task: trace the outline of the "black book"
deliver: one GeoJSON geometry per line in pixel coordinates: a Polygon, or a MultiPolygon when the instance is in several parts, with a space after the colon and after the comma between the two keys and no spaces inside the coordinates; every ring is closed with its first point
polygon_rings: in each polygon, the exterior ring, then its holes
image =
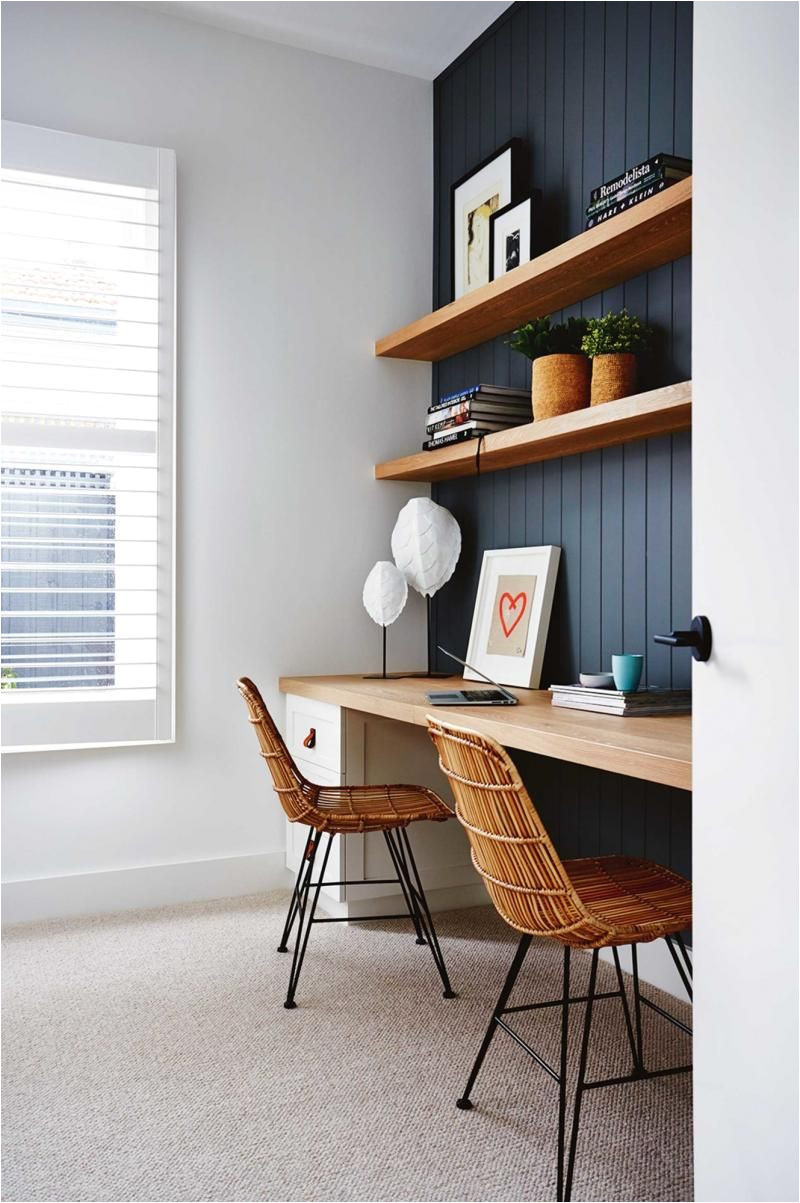
{"type": "Polygon", "coordinates": [[[434,412],[436,409],[466,400],[479,397],[497,402],[505,400],[513,401],[525,398],[530,399],[530,390],[492,385],[478,384],[440,397],[438,401],[430,406],[428,412],[434,412]]]}
{"type": "Polygon", "coordinates": [[[422,450],[432,450],[444,446],[468,440],[488,432],[476,429],[463,427],[454,429],[452,432],[441,435],[437,438],[426,439],[422,445],[422,450]]]}
{"type": "Polygon", "coordinates": [[[652,197],[677,181],[671,180],[660,180],[655,184],[647,186],[617,203],[587,219],[585,229],[588,230],[601,223],[652,197]]]}
{"type": "Polygon", "coordinates": [[[660,153],[629,169],[620,175],[592,190],[590,197],[591,203],[606,199],[631,184],[660,168],[676,168],[690,173],[692,168],[691,160],[668,154],[660,153]]]}
{"type": "Polygon", "coordinates": [[[532,421],[532,410],[530,393],[525,402],[514,403],[485,401],[478,398],[448,405],[429,408],[426,424],[429,427],[435,423],[452,418],[485,418],[513,422],[527,418],[532,421]]]}
{"type": "Polygon", "coordinates": [[[668,168],[660,168],[646,176],[642,177],[633,184],[629,185],[607,198],[590,204],[585,211],[586,217],[591,217],[596,215],[612,205],[636,193],[645,187],[663,180],[667,180],[673,183],[686,178],[689,173],[678,169],[668,168]]]}
{"type": "Polygon", "coordinates": [[[480,429],[487,433],[511,428],[515,426],[525,424],[525,418],[517,419],[500,420],[489,417],[482,417],[474,415],[464,415],[444,419],[427,426],[427,435],[432,436],[444,430],[462,429],[467,428],[480,429]]]}

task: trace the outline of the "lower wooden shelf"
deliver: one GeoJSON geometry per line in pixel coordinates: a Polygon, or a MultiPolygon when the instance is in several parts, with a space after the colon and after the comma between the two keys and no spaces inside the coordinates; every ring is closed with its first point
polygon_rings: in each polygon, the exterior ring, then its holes
{"type": "MultiPolygon", "coordinates": [[[[480,471],[484,473],[616,445],[644,438],[691,429],[691,380],[680,383],[489,435],[483,441],[480,453],[480,471]]],[[[376,465],[374,471],[376,480],[433,482],[476,474],[477,439],[431,451],[423,451],[376,465]]]]}

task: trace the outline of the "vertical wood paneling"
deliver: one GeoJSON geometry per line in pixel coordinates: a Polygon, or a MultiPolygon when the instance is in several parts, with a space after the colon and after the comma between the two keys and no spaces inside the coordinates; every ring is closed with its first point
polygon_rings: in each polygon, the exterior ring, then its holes
{"type": "Polygon", "coordinates": [[[601,631],[603,610],[602,585],[602,452],[592,452],[579,457],[581,480],[580,509],[580,608],[579,643],[576,672],[592,664],[601,665],[601,631]]]}
{"type": "Polygon", "coordinates": [[[602,451],[601,514],[601,604],[600,647],[599,666],[610,665],[612,656],[624,648],[623,629],[623,524],[622,520],[624,479],[623,462],[624,448],[616,447],[602,451]]]}
{"type": "MultiPolygon", "coordinates": [[[[692,5],[688,3],[517,3],[434,84],[435,141],[434,294],[437,305],[451,300],[450,185],[512,136],[524,138],[531,153],[530,185],[543,191],[534,245],[538,253],[580,232],[590,188],[659,150],[691,156],[692,5]]],[[[434,497],[453,512],[462,527],[463,553],[455,575],[434,601],[434,637],[460,654],[466,650],[483,551],[490,548],[555,543],[562,554],[544,669],[544,684],[608,665],[614,651],[643,651],[647,683],[683,687],[691,681],[689,656],[652,644],[652,635],[691,618],[690,435],[679,435],[434,486],[434,497]]],[[[565,857],[617,851],[656,858],[690,872],[689,798],[680,792],[520,753],[517,761],[554,838],[565,857]]],[[[654,354],[642,366],[642,387],[653,387],[690,377],[690,258],[686,258],[573,306],[567,313],[599,314],[624,305],[659,329],[654,354]]],[[[434,367],[433,396],[480,381],[528,386],[531,367],[499,338],[434,367]]]]}
{"type": "Polygon", "coordinates": [[[567,3],[565,11],[564,44],[564,111],[563,134],[564,153],[563,174],[563,194],[565,207],[566,229],[572,230],[580,227],[583,214],[581,200],[584,191],[583,180],[583,128],[585,99],[583,74],[585,9],[582,4],[567,3]]]}
{"type": "MultiPolygon", "coordinates": [[[[649,110],[650,98],[651,3],[634,3],[627,6],[626,54],[625,164],[635,164],[644,160],[650,152],[649,110]]],[[[623,302],[630,312],[642,316],[648,314],[648,275],[643,275],[623,283],[623,302]]],[[[645,369],[642,383],[646,387],[654,375],[645,369]]]]}

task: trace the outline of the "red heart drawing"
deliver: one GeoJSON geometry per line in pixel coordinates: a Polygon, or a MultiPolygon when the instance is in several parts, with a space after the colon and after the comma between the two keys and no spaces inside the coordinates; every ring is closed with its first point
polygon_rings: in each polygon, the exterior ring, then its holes
{"type": "Polygon", "coordinates": [[[504,592],[499,599],[499,618],[505,637],[508,638],[521,620],[527,606],[527,596],[525,592],[521,592],[513,597],[509,592],[504,592]],[[508,626],[505,611],[509,611],[517,614],[508,626]],[[520,601],[519,612],[516,613],[520,601]]]}

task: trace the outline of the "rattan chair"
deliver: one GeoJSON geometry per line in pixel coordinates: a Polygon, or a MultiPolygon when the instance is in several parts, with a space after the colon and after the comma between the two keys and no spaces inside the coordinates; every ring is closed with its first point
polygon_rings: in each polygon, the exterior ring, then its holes
{"type": "Polygon", "coordinates": [[[691,999],[691,965],[681,934],[691,923],[691,884],[671,870],[644,860],[620,856],[600,857],[561,861],[510,758],[500,745],[475,732],[450,725],[428,716],[429,730],[456,799],[456,815],[469,835],[472,861],[502,919],[522,934],[508,974],[458,1107],[471,1110],[470,1094],[496,1029],[504,1029],[559,1085],[557,1164],[557,1199],[570,1199],[583,1093],[596,1087],[690,1071],[691,1065],[653,1070],[645,1069],[642,1036],[641,1005],[647,1005],[691,1036],[689,1027],[640,994],[636,945],[663,937],[691,999]],[[633,1065],[630,1075],[586,1081],[586,1067],[594,1003],[597,999],[620,998],[633,1065]],[[521,1007],[507,1005],[533,936],[549,937],[564,945],[562,998],[521,1007]],[[561,1045],[559,1070],[547,1064],[507,1023],[505,1014],[556,1006],[561,1008],[561,1045]],[[567,1049],[570,1004],[586,1004],[568,1155],[565,1174],[567,1049]],[[577,997],[570,996],[570,949],[592,949],[588,994],[577,997]],[[611,947],[619,990],[596,992],[598,949],[611,947]],[[632,1020],[617,948],[630,943],[632,953],[634,1016],[632,1020]]]}
{"type": "MultiPolygon", "coordinates": [[[[428,944],[444,988],[444,998],[456,997],[453,992],[407,832],[408,824],[421,820],[444,821],[454,818],[453,811],[430,789],[408,785],[333,787],[314,784],[306,779],[295,764],[256,686],[247,677],[238,680],[238,689],[244,699],[278,798],[289,820],[309,825],[304,857],[298,873],[278,951],[288,953],[288,943],[296,920],[297,930],[285,1008],[295,1008],[295,995],[313,923],[411,917],[417,944],[428,944]],[[334,837],[382,831],[397,876],[369,884],[400,884],[407,911],[400,915],[385,915],[316,919],[315,913],[334,837]],[[327,841],[316,880],[311,880],[320,845],[326,835],[327,841]]],[[[324,882],[328,885],[349,886],[363,883],[346,881],[324,882]]]]}

